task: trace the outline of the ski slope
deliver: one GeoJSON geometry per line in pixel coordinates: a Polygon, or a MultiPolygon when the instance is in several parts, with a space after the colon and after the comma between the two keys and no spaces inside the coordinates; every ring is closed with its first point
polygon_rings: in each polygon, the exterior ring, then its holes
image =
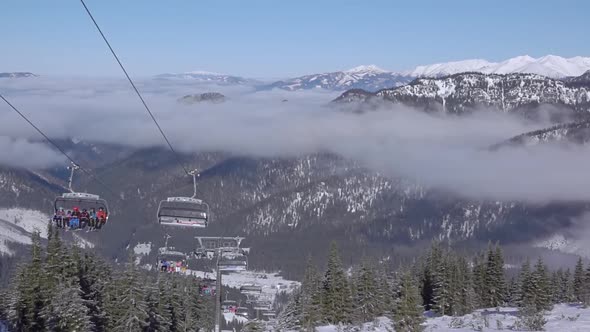
{"type": "Polygon", "coordinates": [[[15,254],[9,247],[9,243],[31,244],[31,234],[36,230],[40,232],[41,237],[46,238],[47,234],[47,225],[49,218],[49,216],[39,211],[26,209],[11,208],[7,209],[0,209],[0,253],[11,255],[15,254]]]}
{"type": "MultiPolygon", "coordinates": [[[[478,310],[474,313],[459,317],[451,317],[447,316],[427,318],[426,322],[423,324],[425,332],[445,332],[498,331],[502,330],[523,331],[514,328],[517,318],[518,308],[500,308],[499,312],[495,308],[484,310],[478,310]]],[[[552,332],[575,332],[590,331],[590,308],[583,308],[579,305],[561,304],[555,306],[551,311],[544,314],[547,321],[545,327],[545,331],[552,332]]],[[[372,322],[363,324],[357,331],[367,332],[370,331],[396,331],[393,327],[393,322],[387,318],[381,317],[372,322]]],[[[331,325],[318,327],[315,331],[322,332],[332,332],[343,331],[347,327],[331,325]]]]}

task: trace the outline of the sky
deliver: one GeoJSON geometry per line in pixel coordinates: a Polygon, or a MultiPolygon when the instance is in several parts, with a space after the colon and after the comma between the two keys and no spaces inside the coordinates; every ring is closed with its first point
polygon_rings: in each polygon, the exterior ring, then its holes
{"type": "MultiPolygon", "coordinates": [[[[586,43],[588,30],[587,15],[590,10],[590,1],[579,0],[547,1],[524,0],[520,1],[401,1],[379,0],[369,1],[325,0],[275,1],[269,0],[235,1],[85,0],[128,70],[135,78],[163,73],[201,70],[225,73],[255,78],[282,78],[314,73],[348,69],[363,64],[375,64],[388,70],[404,70],[425,64],[474,58],[498,61],[525,54],[535,57],[551,54],[563,56],[590,56],[590,44],[586,43]]],[[[31,0],[8,0],[3,2],[0,15],[3,49],[0,53],[0,71],[28,71],[43,75],[85,76],[120,76],[120,71],[78,0],[35,1],[31,0]]]]}

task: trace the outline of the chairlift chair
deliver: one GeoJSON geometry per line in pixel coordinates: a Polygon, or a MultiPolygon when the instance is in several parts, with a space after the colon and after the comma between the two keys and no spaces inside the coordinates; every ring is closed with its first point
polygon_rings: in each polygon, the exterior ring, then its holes
{"type": "Polygon", "coordinates": [[[236,315],[246,318],[250,317],[249,316],[249,309],[246,307],[238,307],[236,310],[236,315]]]}
{"type": "Polygon", "coordinates": [[[188,173],[193,176],[193,182],[194,192],[192,197],[169,197],[165,200],[161,201],[159,205],[157,215],[158,221],[161,225],[191,228],[204,228],[208,225],[210,213],[209,205],[201,199],[196,198],[196,179],[199,175],[195,170],[188,173]]]}
{"type": "Polygon", "coordinates": [[[260,301],[255,301],[253,304],[253,308],[256,310],[270,310],[272,307],[272,303],[269,301],[262,301],[258,300],[260,301]]]}
{"type": "Polygon", "coordinates": [[[245,284],[240,287],[240,292],[243,294],[249,294],[256,295],[261,293],[262,292],[262,288],[260,285],[252,284],[245,284]]]}
{"type": "Polygon", "coordinates": [[[247,259],[244,258],[246,257],[237,257],[233,258],[221,257],[218,262],[218,267],[220,271],[238,272],[247,270],[247,259]]]}
{"type": "Polygon", "coordinates": [[[214,296],[216,292],[216,288],[217,284],[216,285],[216,280],[214,279],[205,278],[200,281],[199,287],[199,291],[201,295],[208,296],[214,296]]]}
{"type": "Polygon", "coordinates": [[[110,211],[106,200],[99,197],[99,195],[79,192],[75,192],[72,187],[74,172],[81,167],[73,163],[67,168],[71,171],[68,183],[68,188],[69,192],[65,193],[55,198],[54,203],[54,213],[57,215],[61,207],[65,211],[70,210],[76,207],[82,212],[85,208],[88,212],[92,209],[98,211],[102,208],[105,213],[104,223],[108,222],[110,211]]]}
{"type": "Polygon", "coordinates": [[[275,312],[271,310],[264,310],[262,313],[263,316],[266,317],[272,318],[276,316],[275,312]]]}

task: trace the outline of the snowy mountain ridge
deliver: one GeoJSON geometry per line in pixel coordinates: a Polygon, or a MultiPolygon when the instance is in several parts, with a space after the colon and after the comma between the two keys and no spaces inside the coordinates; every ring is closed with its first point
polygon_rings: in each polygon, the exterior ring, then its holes
{"type": "Polygon", "coordinates": [[[209,83],[221,85],[252,85],[258,83],[254,80],[245,78],[238,76],[224,74],[212,72],[202,71],[188,71],[190,72],[178,73],[168,73],[157,75],[153,78],[160,80],[189,80],[193,81],[197,83],[209,83]]]}
{"type": "Polygon", "coordinates": [[[394,87],[403,85],[409,83],[413,77],[395,72],[387,71],[374,65],[362,65],[347,70],[317,74],[312,74],[280,81],[261,87],[261,89],[272,89],[276,88],[289,91],[316,89],[338,90],[357,89],[362,89],[370,91],[376,91],[385,87],[394,87]]]}
{"type": "MultiPolygon", "coordinates": [[[[510,74],[486,74],[474,72],[469,72],[436,78],[419,78],[406,85],[395,88],[381,90],[373,94],[357,90],[349,90],[334,100],[338,103],[371,102],[382,101],[402,104],[431,112],[435,111],[444,113],[459,114],[470,112],[479,108],[491,108],[504,112],[515,112],[530,118],[539,117],[539,106],[544,104],[558,106],[568,110],[568,116],[573,116],[580,119],[587,118],[590,107],[590,85],[578,84],[573,85],[561,80],[549,78],[541,75],[516,73],[510,74]]],[[[560,118],[554,122],[562,122],[560,118]]]]}
{"type": "Polygon", "coordinates": [[[554,78],[561,78],[573,76],[579,76],[590,69],[590,57],[584,57],[578,56],[570,58],[566,58],[554,55],[547,55],[542,57],[536,58],[526,55],[512,58],[499,62],[492,62],[482,59],[475,59],[418,66],[412,70],[403,72],[403,74],[416,77],[433,77],[449,75],[464,72],[478,72],[490,74],[529,73],[541,75],[554,78]]]}
{"type": "Polygon", "coordinates": [[[0,78],[22,78],[33,77],[37,77],[39,76],[30,72],[0,72],[0,78]]]}

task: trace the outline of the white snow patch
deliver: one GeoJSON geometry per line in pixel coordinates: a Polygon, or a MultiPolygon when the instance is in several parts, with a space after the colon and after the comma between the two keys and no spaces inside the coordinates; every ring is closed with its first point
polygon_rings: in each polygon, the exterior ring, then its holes
{"type": "Polygon", "coordinates": [[[152,247],[152,243],[150,242],[146,243],[139,243],[135,246],[133,250],[135,255],[148,255],[151,253],[152,247]]]}
{"type": "MultiPolygon", "coordinates": [[[[452,317],[448,316],[428,318],[423,325],[425,332],[460,332],[483,331],[483,332],[504,330],[521,331],[512,328],[517,320],[518,308],[502,308],[498,311],[494,308],[483,310],[478,310],[474,313],[459,317],[452,317]]],[[[578,305],[559,304],[544,315],[547,320],[545,327],[545,331],[552,332],[564,332],[562,331],[575,332],[590,331],[590,308],[583,308],[578,305]]],[[[372,322],[366,323],[359,328],[353,330],[364,332],[373,331],[386,332],[395,331],[393,327],[393,322],[387,318],[381,317],[372,322]]],[[[347,330],[351,326],[339,326],[330,325],[318,327],[315,331],[322,332],[334,332],[347,330]]]]}

